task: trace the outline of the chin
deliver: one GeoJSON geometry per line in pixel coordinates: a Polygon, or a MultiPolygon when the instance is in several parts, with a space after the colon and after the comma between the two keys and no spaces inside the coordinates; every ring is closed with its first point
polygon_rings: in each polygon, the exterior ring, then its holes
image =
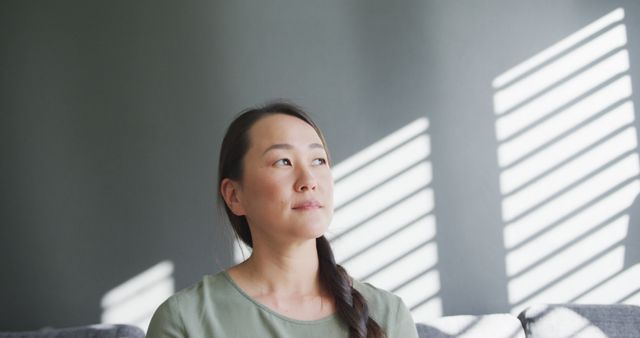
{"type": "Polygon", "coordinates": [[[302,236],[309,239],[314,239],[323,236],[326,232],[328,228],[328,225],[308,226],[307,224],[306,229],[309,231],[305,231],[305,232],[302,236]]]}

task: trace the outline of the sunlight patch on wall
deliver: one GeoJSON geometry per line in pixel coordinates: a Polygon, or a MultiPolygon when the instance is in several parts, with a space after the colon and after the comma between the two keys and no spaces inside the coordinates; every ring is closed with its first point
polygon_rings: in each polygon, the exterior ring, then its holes
{"type": "Polygon", "coordinates": [[[101,319],[101,323],[106,324],[128,324],[137,326],[146,331],[152,316],[158,306],[174,293],[175,289],[173,275],[174,267],[172,262],[168,261],[163,261],[107,292],[103,297],[101,301],[102,314],[101,319]]]}
{"type": "Polygon", "coordinates": [[[625,245],[629,224],[628,210],[640,191],[640,165],[632,92],[623,9],[617,9],[499,76],[493,81],[498,159],[504,228],[504,243],[507,250],[506,269],[509,280],[508,293],[513,312],[518,312],[529,304],[575,302],[608,303],[617,302],[638,303],[640,288],[640,265],[624,268],[625,245]]]}
{"type": "Polygon", "coordinates": [[[334,198],[335,212],[332,224],[327,235],[332,244],[337,263],[341,264],[356,278],[397,294],[411,310],[415,320],[419,321],[441,316],[440,280],[437,268],[438,258],[436,240],[436,222],[434,212],[434,196],[432,186],[432,170],[429,158],[431,146],[427,132],[428,122],[426,118],[421,118],[409,124],[334,166],[333,171],[335,183],[334,198]]]}
{"type": "Polygon", "coordinates": [[[252,249],[242,242],[237,235],[236,236],[234,232],[233,249],[233,259],[235,264],[238,264],[249,258],[252,249]]]}

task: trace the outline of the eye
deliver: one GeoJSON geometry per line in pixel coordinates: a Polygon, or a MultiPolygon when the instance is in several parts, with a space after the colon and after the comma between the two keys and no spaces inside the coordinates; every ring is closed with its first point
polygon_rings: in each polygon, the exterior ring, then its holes
{"type": "Polygon", "coordinates": [[[281,159],[275,162],[274,164],[275,164],[284,163],[282,164],[288,163],[288,165],[291,165],[291,163],[289,159],[284,158],[282,159],[281,159]]]}
{"type": "Polygon", "coordinates": [[[319,159],[320,165],[323,165],[327,163],[327,160],[323,158],[317,158],[313,161],[318,161],[319,159]]]}

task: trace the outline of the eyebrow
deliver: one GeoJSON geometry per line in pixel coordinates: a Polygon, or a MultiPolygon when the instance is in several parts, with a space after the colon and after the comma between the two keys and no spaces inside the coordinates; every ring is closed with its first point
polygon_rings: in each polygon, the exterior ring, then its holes
{"type": "MultiPolygon", "coordinates": [[[[274,144],[269,147],[263,152],[263,157],[268,151],[272,150],[277,149],[285,149],[289,150],[294,148],[292,145],[288,144],[274,144]]],[[[324,149],[324,146],[318,143],[311,143],[308,148],[312,149],[317,148],[324,149]]]]}

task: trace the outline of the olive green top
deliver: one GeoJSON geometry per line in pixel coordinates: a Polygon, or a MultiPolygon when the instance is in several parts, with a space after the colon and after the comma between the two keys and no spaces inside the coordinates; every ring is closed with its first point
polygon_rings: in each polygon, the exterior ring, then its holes
{"type": "MultiPolygon", "coordinates": [[[[348,338],[348,328],[338,317],[336,313],[320,319],[307,321],[289,318],[272,310],[252,298],[241,289],[225,271],[212,275],[207,275],[199,282],[190,287],[180,291],[163,302],[155,312],[149,326],[147,334],[147,338],[162,338],[187,337],[191,338],[246,337],[272,337],[285,338],[289,337],[322,338],[348,338]]],[[[389,338],[418,338],[416,327],[409,311],[399,297],[371,285],[354,280],[354,286],[367,300],[371,317],[383,328],[389,338]]]]}

